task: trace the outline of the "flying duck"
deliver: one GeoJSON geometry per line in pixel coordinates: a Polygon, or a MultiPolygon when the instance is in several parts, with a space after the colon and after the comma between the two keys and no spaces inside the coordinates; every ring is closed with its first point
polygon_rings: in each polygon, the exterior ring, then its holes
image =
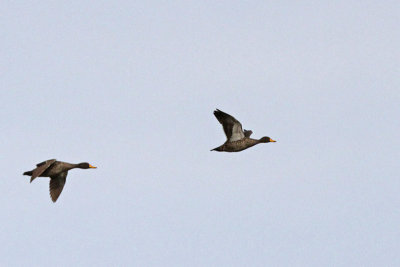
{"type": "Polygon", "coordinates": [[[277,142],[269,137],[263,137],[260,139],[254,139],[250,138],[252,131],[250,130],[245,130],[243,131],[241,123],[232,116],[218,109],[214,110],[214,114],[218,121],[222,124],[227,140],[224,144],[211,150],[211,151],[228,152],[237,152],[241,151],[258,144],[262,143],[277,142]]]}
{"type": "Polygon", "coordinates": [[[66,178],[69,170],[76,168],[84,169],[97,168],[85,162],[84,163],[74,164],[58,161],[56,159],[52,159],[40,163],[36,165],[37,167],[30,171],[24,172],[23,175],[31,176],[31,183],[35,178],[40,177],[50,177],[50,185],[49,183],[50,191],[50,195],[53,202],[56,202],[61,193],[66,182],[66,178]]]}

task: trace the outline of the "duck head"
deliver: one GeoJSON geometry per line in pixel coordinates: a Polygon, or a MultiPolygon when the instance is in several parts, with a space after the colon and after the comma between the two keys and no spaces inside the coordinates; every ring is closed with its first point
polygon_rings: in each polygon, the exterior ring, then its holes
{"type": "Polygon", "coordinates": [[[98,168],[94,166],[93,166],[86,162],[82,162],[84,163],[79,163],[77,166],[77,168],[86,169],[93,168],[98,168]]]}
{"type": "Polygon", "coordinates": [[[259,142],[262,143],[277,142],[269,137],[261,137],[263,138],[259,139],[259,142]]]}

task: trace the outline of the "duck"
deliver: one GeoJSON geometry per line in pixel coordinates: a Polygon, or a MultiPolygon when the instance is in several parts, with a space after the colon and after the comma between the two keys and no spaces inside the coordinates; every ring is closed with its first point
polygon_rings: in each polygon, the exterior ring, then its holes
{"type": "Polygon", "coordinates": [[[239,121],[232,116],[218,109],[214,110],[214,114],[217,119],[222,125],[227,139],[225,143],[220,146],[213,149],[210,151],[227,152],[239,152],[261,143],[265,143],[276,142],[276,141],[267,136],[257,139],[249,138],[253,132],[250,130],[243,130],[242,125],[239,121]]]}
{"type": "Polygon", "coordinates": [[[50,193],[51,200],[55,203],[59,197],[63,189],[66,182],[66,178],[69,170],[77,168],[83,169],[96,168],[98,167],[93,166],[86,162],[75,164],[59,161],[55,159],[50,159],[37,164],[35,169],[28,171],[24,172],[23,175],[31,176],[30,182],[31,182],[38,177],[50,177],[50,181],[49,185],[50,193]]]}

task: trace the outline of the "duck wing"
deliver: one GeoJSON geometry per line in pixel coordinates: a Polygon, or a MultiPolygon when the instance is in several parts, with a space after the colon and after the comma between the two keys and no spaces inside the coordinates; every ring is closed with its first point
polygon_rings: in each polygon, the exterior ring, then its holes
{"type": "Polygon", "coordinates": [[[62,172],[56,176],[52,176],[50,180],[49,189],[50,187],[50,195],[53,202],[56,202],[61,193],[66,182],[66,178],[68,173],[67,171],[63,172],[62,172]]]}
{"type": "Polygon", "coordinates": [[[253,132],[250,130],[244,130],[244,134],[246,138],[247,136],[249,138],[253,132]]]}
{"type": "Polygon", "coordinates": [[[224,112],[217,109],[217,110],[214,111],[214,114],[217,119],[222,125],[226,136],[228,141],[231,142],[240,140],[246,137],[243,131],[241,123],[232,116],[224,112]]]}
{"type": "Polygon", "coordinates": [[[39,176],[55,162],[56,162],[56,159],[52,159],[40,163],[36,165],[38,167],[32,171],[32,174],[30,182],[31,182],[36,178],[39,176]]]}

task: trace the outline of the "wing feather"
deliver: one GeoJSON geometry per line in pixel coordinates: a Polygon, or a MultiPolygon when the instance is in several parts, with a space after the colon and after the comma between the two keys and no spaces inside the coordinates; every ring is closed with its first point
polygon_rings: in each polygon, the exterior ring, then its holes
{"type": "Polygon", "coordinates": [[[239,140],[240,140],[246,137],[243,131],[241,123],[232,116],[224,112],[217,109],[217,110],[214,111],[214,114],[217,119],[222,125],[226,136],[228,141],[231,142],[239,140]]]}
{"type": "Polygon", "coordinates": [[[250,137],[253,132],[250,130],[244,130],[244,133],[245,137],[250,137]]]}
{"type": "Polygon", "coordinates": [[[51,160],[47,160],[37,164],[36,166],[39,167],[46,164],[50,162],[54,162],[53,163],[57,160],[55,159],[49,159],[51,160]]]}
{"type": "Polygon", "coordinates": [[[37,168],[32,171],[32,174],[30,182],[31,182],[36,178],[39,176],[55,162],[56,162],[56,159],[50,159],[52,160],[48,160],[41,163],[37,164],[37,168]]]}
{"type": "Polygon", "coordinates": [[[65,171],[56,176],[52,176],[50,180],[49,188],[50,190],[50,195],[53,202],[56,202],[61,193],[66,182],[66,178],[68,173],[69,172],[65,171]]]}

